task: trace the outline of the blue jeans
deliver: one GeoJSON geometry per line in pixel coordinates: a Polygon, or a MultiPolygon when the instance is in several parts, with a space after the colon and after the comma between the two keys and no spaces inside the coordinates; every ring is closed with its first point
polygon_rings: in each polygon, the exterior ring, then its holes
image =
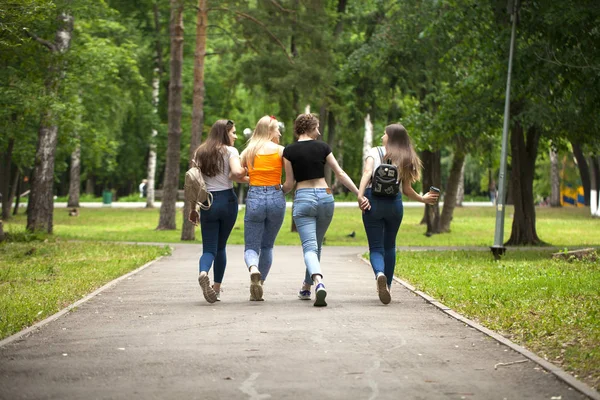
{"type": "Polygon", "coordinates": [[[246,200],[246,208],[244,220],[244,230],[245,246],[244,259],[247,267],[253,266],[258,266],[262,280],[266,280],[272,264],[273,258],[273,248],[275,240],[283,222],[285,214],[286,203],[284,195],[282,191],[274,186],[250,186],[248,192],[248,196],[246,200]]]}
{"type": "Polygon", "coordinates": [[[199,261],[199,271],[209,272],[214,261],[214,283],[222,283],[227,261],[226,250],[226,243],[237,219],[238,209],[237,197],[232,188],[228,190],[211,192],[213,196],[213,202],[210,210],[201,210],[200,215],[200,219],[203,249],[203,253],[199,261]]]}
{"type": "Polygon", "coordinates": [[[296,190],[293,206],[292,216],[297,227],[302,244],[306,269],[304,283],[311,286],[313,282],[312,275],[317,274],[322,275],[320,265],[320,258],[323,239],[332,219],[334,211],[334,198],[329,189],[321,188],[316,189],[310,188],[305,188],[296,190]]]}
{"type": "Polygon", "coordinates": [[[387,279],[388,286],[391,286],[393,279],[396,260],[396,238],[403,216],[403,211],[402,194],[399,194],[395,197],[382,197],[372,195],[371,189],[367,189],[364,196],[368,198],[371,205],[371,210],[365,211],[362,217],[369,244],[370,260],[373,270],[376,276],[380,271],[384,273],[387,279]]]}

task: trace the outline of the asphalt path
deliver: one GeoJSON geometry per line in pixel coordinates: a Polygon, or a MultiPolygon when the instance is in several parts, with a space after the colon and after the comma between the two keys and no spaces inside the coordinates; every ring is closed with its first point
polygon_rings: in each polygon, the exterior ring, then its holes
{"type": "Polygon", "coordinates": [[[318,308],[296,296],[304,275],[303,257],[300,246],[280,246],[275,249],[275,262],[264,287],[265,302],[249,302],[249,275],[243,263],[243,246],[228,246],[228,266],[223,284],[222,301],[210,305],[204,300],[196,278],[201,245],[175,244],[172,256],[164,257],[109,285],[68,312],[19,337],[0,343],[0,399],[7,399],[362,399],[583,399],[587,397],[520,353],[448,314],[397,282],[393,285],[391,305],[379,303],[372,269],[358,257],[367,249],[356,247],[324,247],[322,260],[328,307],[318,308]]]}

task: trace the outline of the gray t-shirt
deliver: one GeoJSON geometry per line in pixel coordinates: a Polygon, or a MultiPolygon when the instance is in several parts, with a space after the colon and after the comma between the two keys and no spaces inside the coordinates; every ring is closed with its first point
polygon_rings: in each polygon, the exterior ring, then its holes
{"type": "Polygon", "coordinates": [[[220,173],[213,177],[209,177],[203,174],[202,175],[204,179],[207,186],[207,190],[212,191],[220,191],[227,190],[233,188],[233,182],[229,179],[230,167],[229,161],[231,157],[239,157],[239,152],[235,147],[227,146],[227,152],[223,155],[224,159],[224,170],[220,173]]]}

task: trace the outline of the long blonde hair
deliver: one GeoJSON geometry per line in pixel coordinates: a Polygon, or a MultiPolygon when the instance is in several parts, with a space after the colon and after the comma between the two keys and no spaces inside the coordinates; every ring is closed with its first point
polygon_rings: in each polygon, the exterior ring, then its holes
{"type": "Polygon", "coordinates": [[[274,117],[268,116],[263,116],[258,122],[246,146],[246,148],[241,155],[241,160],[242,164],[253,168],[254,164],[254,159],[259,150],[267,143],[271,141],[272,134],[278,127],[278,122],[274,117]]]}
{"type": "Polygon", "coordinates": [[[390,124],[385,129],[388,139],[386,146],[386,153],[383,160],[391,160],[393,164],[398,167],[401,180],[410,182],[411,184],[419,180],[421,176],[422,163],[415,150],[412,144],[409,136],[404,126],[397,124],[390,124]]]}

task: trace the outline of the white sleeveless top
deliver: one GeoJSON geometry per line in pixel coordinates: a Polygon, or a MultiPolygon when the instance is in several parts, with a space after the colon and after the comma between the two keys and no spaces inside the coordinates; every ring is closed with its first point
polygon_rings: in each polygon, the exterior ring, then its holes
{"type": "Polygon", "coordinates": [[[224,170],[220,173],[213,177],[209,177],[203,174],[202,175],[204,179],[207,186],[207,190],[212,191],[220,191],[227,190],[233,188],[233,182],[229,178],[230,168],[229,159],[232,157],[239,157],[239,151],[234,147],[230,146],[226,146],[227,152],[223,155],[224,161],[224,170]]]}

